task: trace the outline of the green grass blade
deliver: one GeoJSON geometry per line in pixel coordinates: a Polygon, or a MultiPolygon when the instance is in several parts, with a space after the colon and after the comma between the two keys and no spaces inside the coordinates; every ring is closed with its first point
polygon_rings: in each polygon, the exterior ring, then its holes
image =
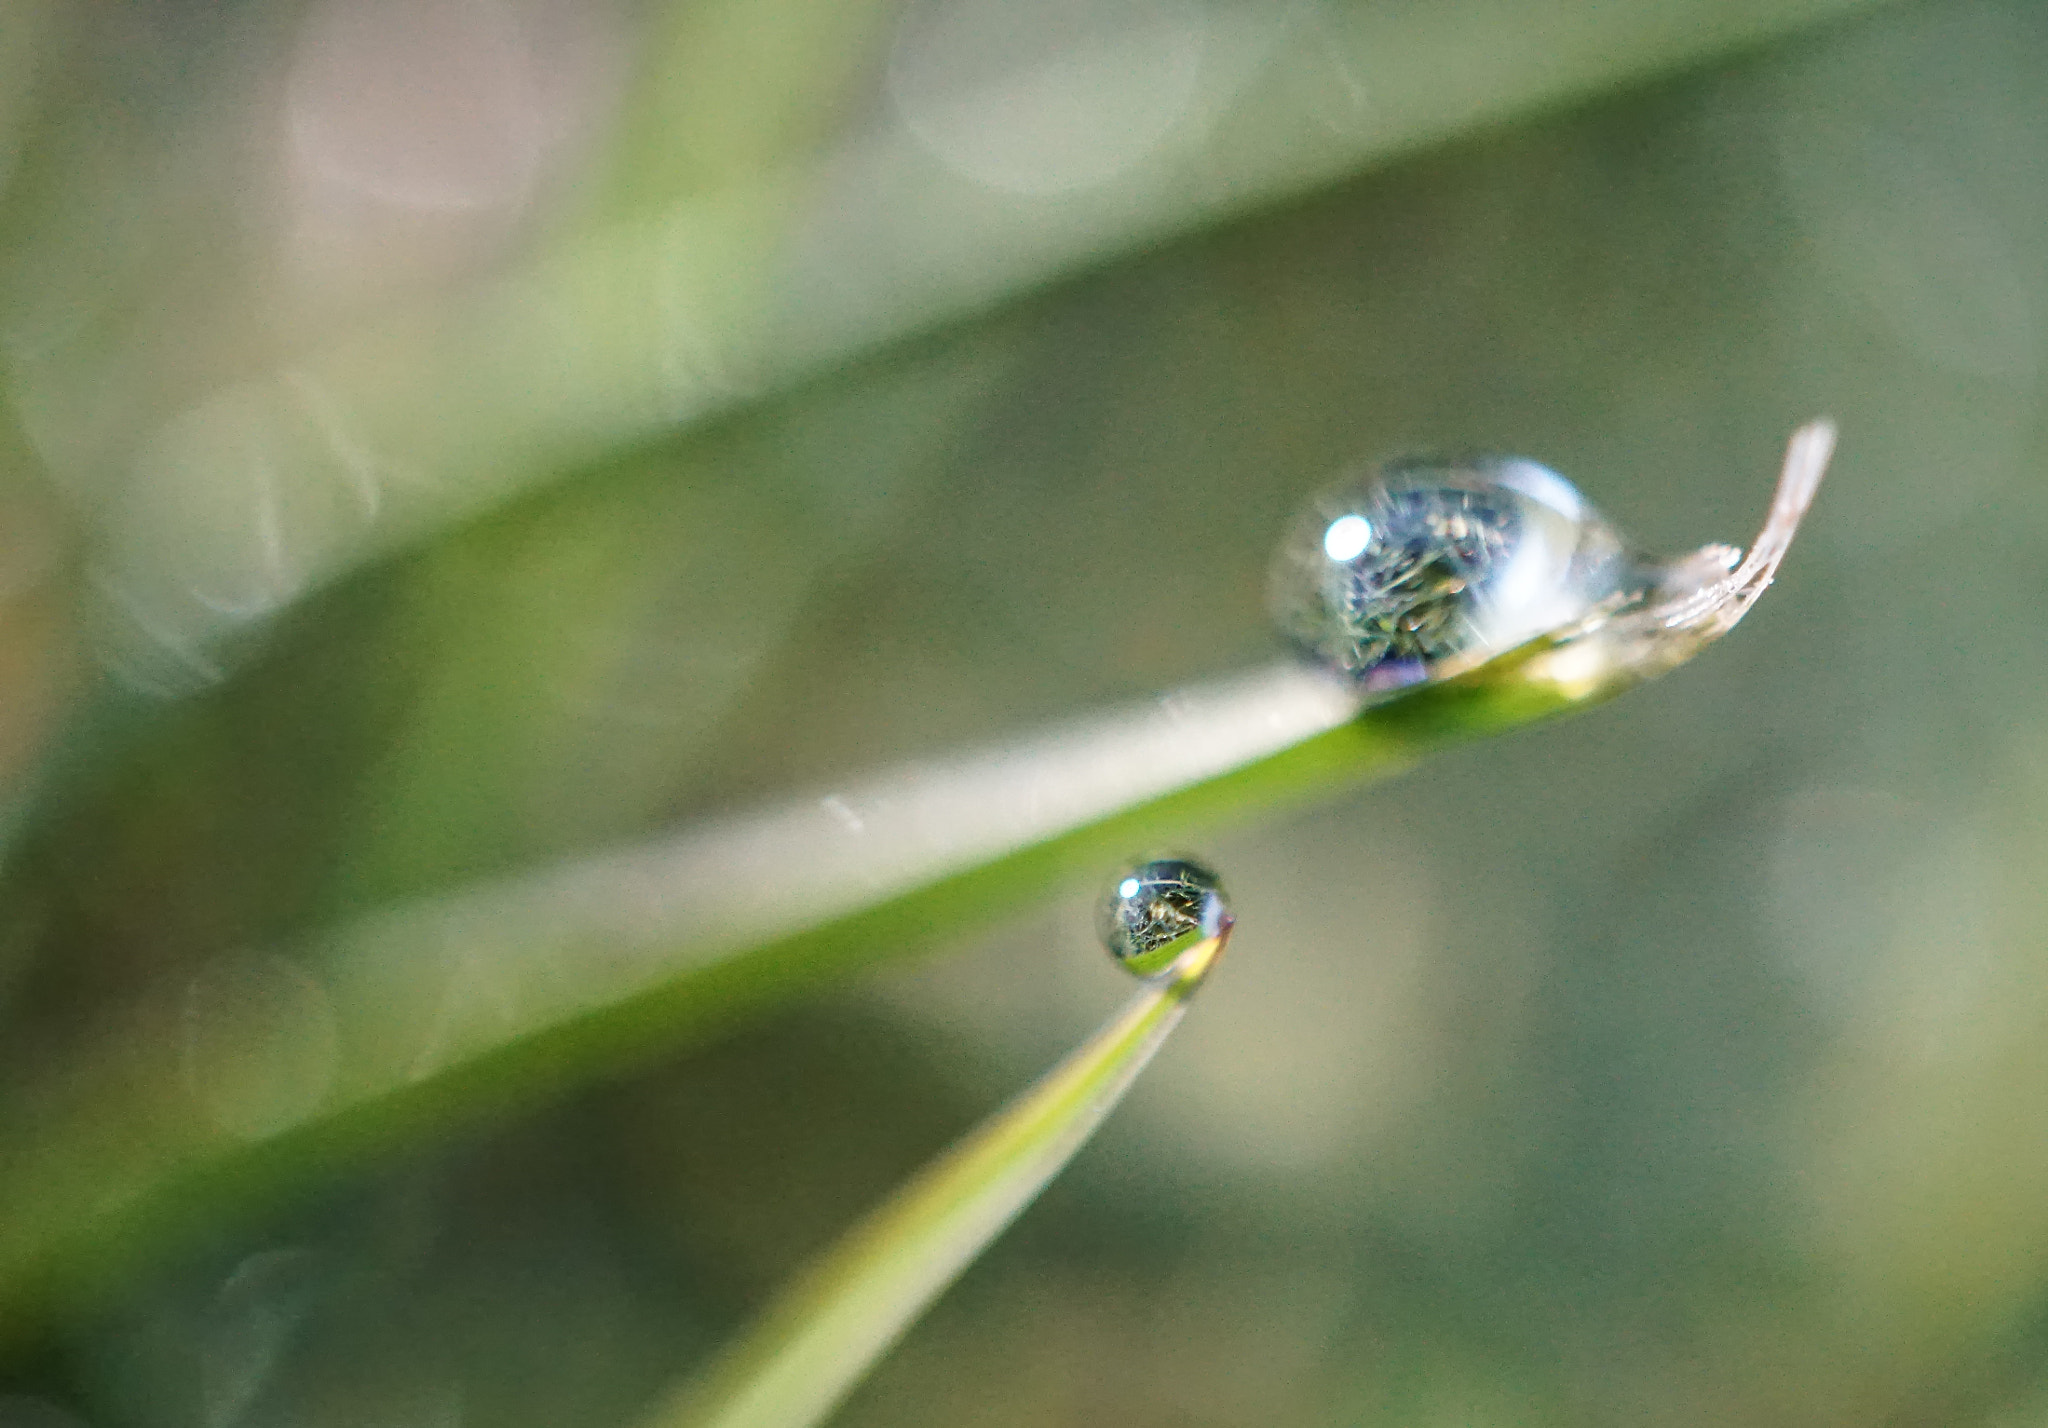
{"type": "Polygon", "coordinates": [[[1434,749],[1596,704],[1683,663],[1730,630],[1769,584],[1832,452],[1833,427],[1816,422],[1793,437],[1770,517],[1745,559],[1718,545],[1668,567],[1658,599],[1544,636],[1454,676],[1360,710],[1356,694],[1312,672],[1282,667],[991,752],[918,768],[650,845],[381,914],[294,949],[227,957],[217,976],[153,987],[108,1015],[34,1083],[1,1090],[0,1342],[13,1312],[47,1293],[84,1289],[190,1220],[439,1122],[519,1104],[652,1052],[671,1049],[829,982],[989,921],[1142,850],[1269,806],[1308,799],[1404,769],[1434,749]]]}
{"type": "Polygon", "coordinates": [[[742,1339],[643,1420],[640,1428],[805,1428],[824,1419],[894,1342],[1051,1181],[1093,1133],[1171,1033],[1224,949],[1227,933],[1185,951],[1167,981],[1144,991],[1034,1086],[922,1171],[855,1227],[781,1295],[742,1339]]]}

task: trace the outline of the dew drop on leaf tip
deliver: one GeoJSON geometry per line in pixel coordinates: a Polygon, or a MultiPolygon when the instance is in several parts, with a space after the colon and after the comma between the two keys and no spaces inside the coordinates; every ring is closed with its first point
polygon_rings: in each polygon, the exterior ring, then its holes
{"type": "Polygon", "coordinates": [[[1578,619],[1612,596],[1637,593],[1654,578],[1630,554],[1614,530],[1565,478],[1534,461],[1510,455],[1402,458],[1324,492],[1310,503],[1276,553],[1269,588],[1273,615],[1281,635],[1314,661],[1374,691],[1393,689],[1449,673],[1578,619]]]}
{"type": "Polygon", "coordinates": [[[1099,929],[1106,948],[1122,968],[1143,979],[1166,976],[1191,947],[1224,934],[1232,922],[1219,876],[1201,864],[1181,857],[1145,861],[1126,872],[1113,883],[1100,906],[1099,929]]]}

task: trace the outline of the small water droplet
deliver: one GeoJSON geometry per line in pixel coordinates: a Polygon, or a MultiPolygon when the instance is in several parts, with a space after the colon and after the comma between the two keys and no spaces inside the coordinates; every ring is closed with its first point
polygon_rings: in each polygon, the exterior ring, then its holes
{"type": "Polygon", "coordinates": [[[1104,944],[1119,964],[1135,975],[1150,978],[1167,972],[1190,947],[1221,934],[1231,922],[1219,876],[1203,865],[1184,859],[1159,859],[1140,864],[1116,882],[1100,907],[1099,926],[1104,944]]]}
{"type": "Polygon", "coordinates": [[[1275,557],[1271,587],[1272,609],[1281,634],[1314,659],[1376,690],[1404,686],[1464,667],[1585,615],[1599,602],[1645,581],[1616,534],[1567,480],[1535,462],[1512,456],[1482,455],[1454,458],[1416,457],[1397,461],[1324,493],[1312,502],[1275,557]]]}

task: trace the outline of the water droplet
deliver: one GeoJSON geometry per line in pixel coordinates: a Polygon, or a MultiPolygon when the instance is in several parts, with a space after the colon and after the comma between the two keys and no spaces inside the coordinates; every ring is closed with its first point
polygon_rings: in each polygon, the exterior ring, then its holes
{"type": "Polygon", "coordinates": [[[1133,868],[1114,885],[1100,908],[1099,925],[1104,944],[1121,966],[1140,977],[1154,977],[1168,971],[1190,947],[1221,934],[1232,923],[1219,877],[1205,866],[1185,859],[1158,859],[1133,868]]]}
{"type": "Polygon", "coordinates": [[[1315,499],[1279,551],[1272,573],[1272,609],[1281,634],[1311,657],[1375,690],[1399,687],[1455,671],[1581,617],[1607,597],[1647,582],[1615,533],[1564,477],[1523,457],[1483,455],[1454,458],[1415,457],[1391,462],[1369,477],[1336,487],[1315,499]]]}

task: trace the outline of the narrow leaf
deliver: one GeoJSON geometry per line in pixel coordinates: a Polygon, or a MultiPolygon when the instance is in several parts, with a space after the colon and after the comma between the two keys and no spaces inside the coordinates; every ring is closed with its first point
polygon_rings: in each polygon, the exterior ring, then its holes
{"type": "Polygon", "coordinates": [[[829,981],[991,921],[1133,852],[1266,807],[1304,800],[1402,770],[1435,748],[1596,704],[1686,662],[1733,627],[1769,584],[1827,465],[1834,428],[1820,421],[1794,435],[1769,518],[1748,556],[1714,545],[1665,567],[1653,598],[1551,632],[1454,676],[1366,705],[1348,684],[1283,666],[978,754],[895,771],[865,783],[533,875],[389,911],[288,950],[231,954],[199,978],[157,985],[104,1017],[31,1083],[0,1089],[0,1342],[11,1312],[49,1292],[77,1293],[186,1222],[451,1118],[517,1104],[637,1057],[674,1048],[829,981]]]}
{"type": "Polygon", "coordinates": [[[896,1340],[1063,1168],[1122,1097],[1183,1016],[1189,1000],[1221,956],[1229,934],[1225,932],[1184,952],[1166,981],[1145,991],[1017,1100],[944,1154],[857,1225],[780,1296],[741,1340],[643,1420],[641,1428],[805,1428],[824,1419],[896,1340]]]}

